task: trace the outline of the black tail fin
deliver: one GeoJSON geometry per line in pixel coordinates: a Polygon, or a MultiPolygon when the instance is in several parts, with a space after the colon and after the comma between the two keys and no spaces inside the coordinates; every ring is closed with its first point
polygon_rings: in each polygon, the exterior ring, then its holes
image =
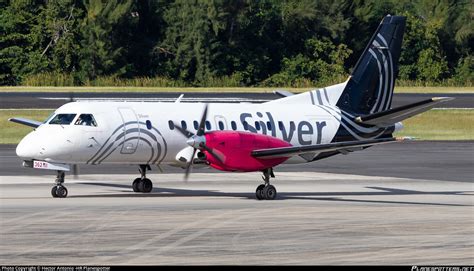
{"type": "Polygon", "coordinates": [[[369,42],[363,53],[359,59],[342,94],[337,103],[338,107],[345,111],[360,114],[371,114],[390,109],[392,98],[395,79],[398,73],[398,62],[400,54],[402,41],[405,28],[406,17],[389,15],[384,18],[369,42]]]}

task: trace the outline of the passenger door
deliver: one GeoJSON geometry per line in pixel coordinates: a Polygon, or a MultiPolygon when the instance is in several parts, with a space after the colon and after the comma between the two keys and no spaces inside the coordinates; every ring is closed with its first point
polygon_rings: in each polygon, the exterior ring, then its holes
{"type": "Polygon", "coordinates": [[[122,132],[123,134],[122,139],[122,143],[121,154],[131,154],[135,153],[138,145],[140,134],[139,122],[137,117],[133,109],[129,108],[117,108],[120,114],[123,122],[122,132]]]}

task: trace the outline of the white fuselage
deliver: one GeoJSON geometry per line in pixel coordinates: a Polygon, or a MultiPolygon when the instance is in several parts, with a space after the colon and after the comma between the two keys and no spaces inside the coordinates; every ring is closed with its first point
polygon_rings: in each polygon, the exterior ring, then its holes
{"type": "MultiPolygon", "coordinates": [[[[74,119],[69,125],[51,124],[45,123],[26,136],[17,147],[17,154],[24,159],[42,160],[52,162],[82,164],[101,164],[110,163],[133,164],[178,164],[177,154],[190,147],[186,144],[186,138],[170,125],[170,121],[180,125],[185,124],[190,132],[196,132],[197,124],[205,106],[203,103],[166,103],[144,102],[72,102],[64,105],[56,110],[54,114],[76,114],[75,120],[81,114],[92,114],[98,126],[76,125],[74,119]]],[[[340,125],[340,112],[338,108],[330,105],[323,106],[311,104],[280,104],[276,103],[250,104],[230,104],[210,103],[207,117],[208,125],[206,131],[225,130],[247,131],[276,137],[297,146],[329,143],[334,137],[340,125]]],[[[286,161],[290,163],[303,163],[308,161],[298,156],[286,161]]]]}

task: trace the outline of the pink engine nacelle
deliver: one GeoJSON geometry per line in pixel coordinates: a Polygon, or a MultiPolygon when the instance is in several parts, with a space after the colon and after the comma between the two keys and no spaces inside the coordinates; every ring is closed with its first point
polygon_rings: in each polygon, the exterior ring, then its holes
{"type": "Polygon", "coordinates": [[[239,171],[243,172],[260,171],[277,165],[282,163],[288,159],[287,157],[279,158],[269,158],[265,159],[252,157],[250,153],[254,150],[272,148],[285,147],[292,146],[287,142],[277,138],[265,135],[246,132],[228,131],[213,131],[205,134],[206,142],[206,146],[212,149],[213,152],[222,158],[223,162],[222,163],[204,150],[203,151],[206,155],[207,160],[213,168],[224,171],[239,171]]]}

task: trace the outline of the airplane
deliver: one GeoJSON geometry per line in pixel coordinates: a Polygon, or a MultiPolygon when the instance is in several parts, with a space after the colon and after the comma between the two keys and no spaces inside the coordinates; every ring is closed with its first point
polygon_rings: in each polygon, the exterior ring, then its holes
{"type": "Polygon", "coordinates": [[[309,163],[340,154],[347,154],[373,146],[405,140],[393,137],[393,133],[403,129],[401,121],[426,111],[441,103],[453,99],[448,97],[437,97],[394,108],[391,105],[406,20],[406,17],[386,15],[382,20],[359,59],[348,79],[342,83],[298,94],[279,92],[283,98],[258,104],[246,103],[185,103],[180,101],[182,96],[174,102],[109,102],[105,101],[71,102],[60,107],[43,122],[11,117],[10,121],[35,128],[16,147],[16,154],[24,161],[22,166],[58,171],[51,193],[54,198],[65,198],[69,194],[65,186],[65,172],[70,171],[72,165],[132,164],[139,166],[140,176],[133,180],[131,187],[136,193],[150,193],[154,186],[146,174],[151,167],[166,164],[184,168],[186,180],[193,166],[211,167],[221,171],[236,172],[263,172],[263,183],[258,185],[255,196],[259,200],[274,200],[277,196],[277,189],[269,182],[274,176],[274,168],[281,164],[309,163]]]}

